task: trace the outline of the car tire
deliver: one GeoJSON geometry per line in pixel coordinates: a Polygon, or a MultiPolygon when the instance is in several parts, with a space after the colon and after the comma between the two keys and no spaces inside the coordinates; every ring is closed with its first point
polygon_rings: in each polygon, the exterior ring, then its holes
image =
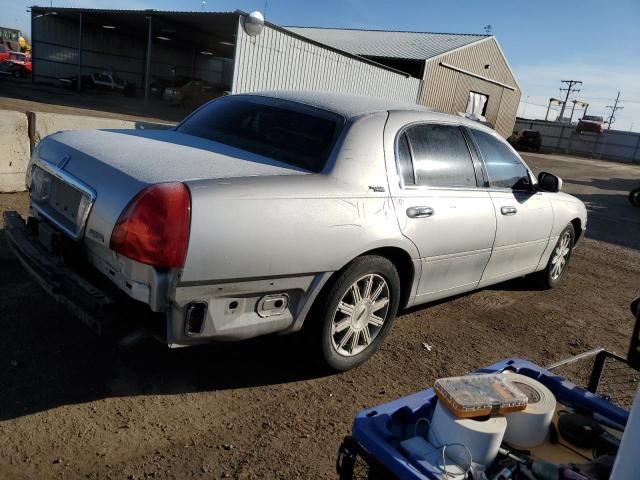
{"type": "Polygon", "coordinates": [[[309,317],[305,322],[305,327],[308,345],[315,354],[315,359],[322,367],[335,371],[345,371],[360,365],[370,358],[380,347],[389,331],[397,313],[400,296],[400,282],[398,273],[393,263],[383,256],[360,256],[338,273],[323,290],[315,302],[309,317]]]}
{"type": "Polygon", "coordinates": [[[536,273],[536,278],[538,285],[544,289],[551,289],[558,285],[567,269],[571,256],[575,239],[575,233],[573,225],[570,222],[563,230],[559,236],[558,240],[552,251],[547,265],[544,270],[536,273]]]}
{"type": "Polygon", "coordinates": [[[637,207],[640,207],[640,188],[639,188],[632,190],[629,194],[628,198],[631,204],[637,207]]]}

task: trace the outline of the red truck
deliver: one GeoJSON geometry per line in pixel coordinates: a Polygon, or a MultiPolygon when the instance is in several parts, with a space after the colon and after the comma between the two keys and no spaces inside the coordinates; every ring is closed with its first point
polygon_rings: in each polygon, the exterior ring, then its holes
{"type": "Polygon", "coordinates": [[[592,132],[600,134],[604,133],[605,125],[603,117],[599,116],[586,115],[579,120],[576,129],[576,133],[588,132],[592,132]]]}
{"type": "Polygon", "coordinates": [[[3,60],[0,64],[0,74],[10,75],[16,78],[27,77],[31,75],[32,69],[31,54],[12,51],[9,51],[8,58],[3,60]]]}
{"type": "Polygon", "coordinates": [[[9,59],[9,55],[10,51],[8,47],[1,43],[0,44],[0,62],[4,61],[9,59]]]}

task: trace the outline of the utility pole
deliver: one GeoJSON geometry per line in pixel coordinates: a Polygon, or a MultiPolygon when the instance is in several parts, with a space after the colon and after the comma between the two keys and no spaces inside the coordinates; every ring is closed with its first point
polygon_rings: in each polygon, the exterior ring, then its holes
{"type": "Polygon", "coordinates": [[[522,115],[523,118],[525,118],[528,101],[528,100],[530,97],[531,96],[527,96],[524,103],[524,107],[522,115]]]}
{"type": "Polygon", "coordinates": [[[574,86],[582,85],[582,81],[574,80],[561,80],[561,83],[567,85],[567,88],[560,88],[560,91],[567,91],[566,96],[559,115],[560,121],[562,122],[564,115],[565,108],[569,98],[570,94],[575,92],[576,93],[581,90],[578,88],[574,88],[574,86]]]}
{"type": "Polygon", "coordinates": [[[611,113],[609,117],[608,125],[607,129],[609,130],[611,129],[611,125],[615,122],[615,113],[617,110],[621,110],[625,108],[623,107],[618,106],[620,94],[620,92],[618,91],[616,99],[613,106],[607,106],[604,108],[611,109],[611,113]]]}

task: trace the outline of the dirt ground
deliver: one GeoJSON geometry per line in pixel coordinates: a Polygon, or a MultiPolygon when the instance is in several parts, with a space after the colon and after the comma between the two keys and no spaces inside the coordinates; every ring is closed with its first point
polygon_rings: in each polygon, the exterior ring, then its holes
{"type": "MultiPolygon", "coordinates": [[[[625,354],[633,322],[627,305],[640,291],[640,211],[625,201],[629,189],[640,181],[640,167],[541,154],[525,156],[534,169],[556,172],[565,178],[564,190],[579,195],[588,205],[590,213],[588,237],[576,250],[563,283],[554,291],[537,291],[523,278],[404,313],[398,318],[382,350],[362,367],[340,375],[322,376],[299,360],[294,337],[273,337],[237,344],[227,344],[170,351],[149,343],[124,355],[92,334],[40,291],[0,243],[0,478],[131,478],[335,478],[336,450],[357,411],[430,386],[437,377],[461,374],[507,357],[524,357],[543,365],[600,346],[625,354]],[[431,352],[422,347],[422,341],[434,346],[431,352]]],[[[25,194],[0,195],[0,209],[26,209],[25,194]]]]}

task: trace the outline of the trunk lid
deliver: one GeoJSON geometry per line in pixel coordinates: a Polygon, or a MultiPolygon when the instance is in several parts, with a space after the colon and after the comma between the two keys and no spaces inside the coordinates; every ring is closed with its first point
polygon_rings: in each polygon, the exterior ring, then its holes
{"type": "Polygon", "coordinates": [[[88,231],[88,237],[106,246],[118,217],[132,198],[141,190],[151,184],[175,181],[185,182],[191,180],[304,174],[308,172],[272,159],[214,142],[170,130],[97,130],[60,132],[43,139],[36,151],[36,171],[45,170],[52,176],[43,175],[49,197],[34,202],[34,192],[32,187],[32,204],[73,238],[80,239],[88,231]],[[89,203],[86,215],[82,215],[82,202],[89,203]]]}
{"type": "Polygon", "coordinates": [[[75,131],[61,132],[50,138],[63,153],[72,156],[64,168],[67,172],[90,184],[101,179],[95,175],[105,169],[112,170],[141,183],[150,184],[162,182],[254,176],[300,174],[307,172],[297,168],[268,158],[215,142],[170,130],[96,130],[94,131],[75,131]]]}

